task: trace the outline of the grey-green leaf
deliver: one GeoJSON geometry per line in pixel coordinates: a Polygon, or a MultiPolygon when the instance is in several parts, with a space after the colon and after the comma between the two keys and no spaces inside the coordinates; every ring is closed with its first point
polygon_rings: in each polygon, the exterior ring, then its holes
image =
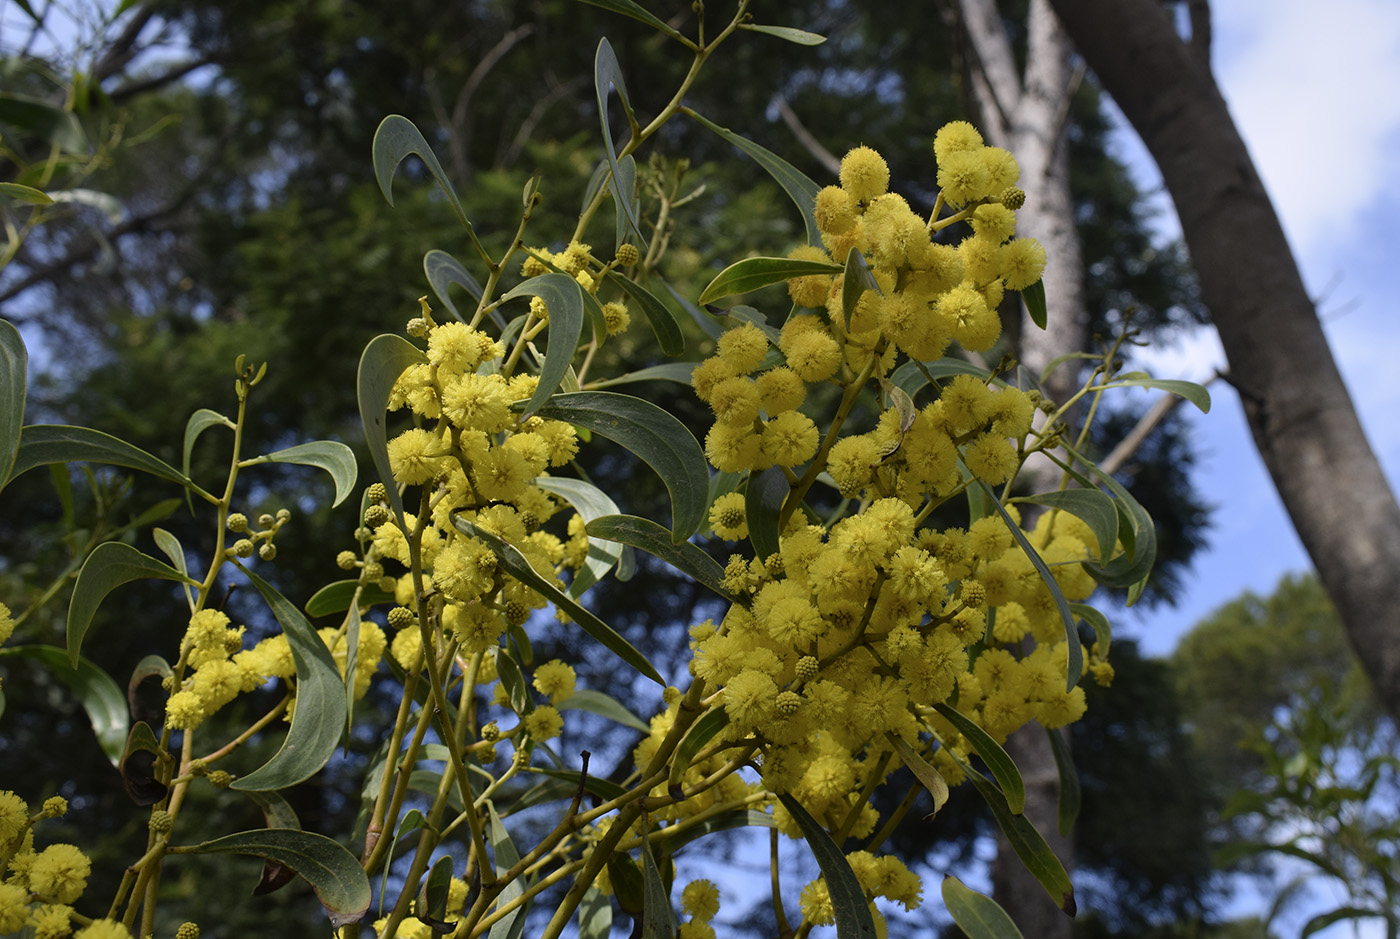
{"type": "Polygon", "coordinates": [[[1020,291],[1024,303],[1028,313],[1034,324],[1042,330],[1046,329],[1048,321],[1048,310],[1043,281],[1038,281],[1020,291]]]}
{"type": "Polygon", "coordinates": [[[684,112],[733,145],[747,154],[762,166],[784,190],[802,213],[808,241],[812,245],[821,245],[821,233],[816,224],[814,213],[815,200],[820,187],[803,173],[770,151],[734,132],[710,121],[689,108],[681,108],[684,112]]]}
{"type": "Polygon", "coordinates": [[[548,578],[535,571],[523,554],[512,545],[457,515],[453,520],[454,526],[464,533],[480,539],[496,554],[499,567],[540,594],[570,616],[587,633],[643,675],[664,686],[665,682],[644,655],[619,634],[595,615],[557,587],[552,578],[548,578]]]}
{"type": "Polygon", "coordinates": [[[53,204],[55,200],[43,191],[29,186],[10,182],[0,182],[0,194],[24,203],[35,205],[46,205],[53,204]]]}
{"type": "Polygon", "coordinates": [[[741,260],[728,266],[708,284],[697,299],[697,304],[706,304],[725,297],[742,294],[796,277],[825,274],[832,275],[844,272],[842,267],[827,262],[773,257],[755,257],[741,260]]]}
{"type": "Polygon", "coordinates": [[[792,490],[780,467],[771,467],[761,472],[751,473],[745,492],[745,514],[751,542],[759,559],[766,559],[780,550],[780,538],[779,517],[785,501],[792,490]]]}
{"type": "Polygon", "coordinates": [[[1124,387],[1142,387],[1163,390],[1188,400],[1204,413],[1208,413],[1211,406],[1210,392],[1201,385],[1190,381],[1171,379],[1155,379],[1142,372],[1131,372],[1120,375],[1103,387],[1109,388],[1124,387]]]}
{"type": "MultiPolygon", "coordinates": [[[[187,560],[182,546],[176,537],[167,530],[160,528],[153,528],[152,533],[153,539],[164,554],[171,559],[172,564],[178,572],[188,578],[189,574],[187,560]]],[[[191,580],[182,585],[190,606],[193,607],[193,595],[190,587],[195,581],[191,580]]]]}
{"type": "Polygon", "coordinates": [[[20,443],[27,393],[27,350],[17,328],[7,320],[0,320],[0,489],[10,477],[20,443]]]}
{"type": "Polygon", "coordinates": [[[629,545],[659,558],[731,602],[736,599],[723,587],[724,569],[700,548],[688,541],[674,542],[669,531],[656,523],[643,518],[627,515],[615,515],[593,519],[587,526],[590,534],[629,545]]]}
{"type": "MultiPolygon", "coordinates": [[[[495,870],[501,876],[519,861],[519,855],[493,803],[488,802],[490,837],[495,870]]],[[[493,925],[487,939],[507,939],[520,933],[528,904],[518,907],[493,925]]],[[[506,885],[497,902],[498,908],[510,903],[524,893],[524,886],[518,877],[506,885]]]]}
{"type": "Polygon", "coordinates": [[[1097,609],[1086,604],[1078,603],[1071,603],[1070,607],[1073,614],[1081,618],[1094,630],[1099,650],[1098,654],[1102,657],[1108,656],[1111,640],[1111,629],[1107,618],[1097,609]]]}
{"type": "Polygon", "coordinates": [[[480,302],[483,296],[483,289],[466,269],[452,256],[446,252],[438,249],[433,249],[425,254],[423,262],[424,272],[438,299],[460,322],[467,320],[458,309],[452,299],[450,288],[454,285],[462,286],[475,301],[480,302]]]}
{"type": "Polygon", "coordinates": [[[355,856],[337,842],[316,833],[288,828],[271,828],[232,834],[196,845],[177,849],[182,853],[232,853],[258,856],[281,864],[295,871],[310,883],[335,928],[360,920],[369,908],[372,896],[369,880],[355,856]]]}
{"type": "Polygon", "coordinates": [[[826,37],[816,33],[790,27],[764,25],[748,23],[742,23],[739,28],[774,36],[799,45],[814,46],[826,42],[826,37]]]}
{"type": "Polygon", "coordinates": [[[649,733],[649,725],[626,708],[614,698],[602,692],[590,689],[580,689],[556,705],[559,710],[583,710],[603,717],[642,733],[649,733]]]}
{"type": "Polygon", "coordinates": [[[639,204],[636,197],[636,160],[629,154],[617,160],[617,173],[609,178],[609,191],[617,207],[616,222],[615,250],[636,235],[640,241],[640,233],[635,226],[635,220],[639,219],[639,204]],[[627,208],[623,209],[624,202],[627,208]]]}
{"type": "Polygon", "coordinates": [[[844,855],[824,828],[790,795],[779,793],[778,798],[789,813],[798,824],[815,856],[826,882],[835,915],[837,939],[875,939],[877,932],[862,888],[844,855]]]}
{"type": "MultiPolygon", "coordinates": [[[[564,499],[577,511],[586,524],[597,518],[616,515],[619,507],[608,495],[590,483],[565,477],[546,476],[536,479],[535,485],[564,499]]],[[[623,547],[620,543],[590,536],[588,556],[584,566],[573,579],[568,592],[575,598],[603,578],[621,557],[623,547]]]]}
{"type": "Polygon", "coordinates": [[[182,466],[184,476],[189,476],[192,451],[197,438],[207,429],[212,426],[221,425],[233,430],[236,426],[234,422],[225,416],[210,409],[201,408],[193,413],[187,421],[182,446],[182,466]]]}
{"type": "Polygon", "coordinates": [[[969,939],[1024,939],[1021,933],[1005,910],[990,897],[966,887],[959,879],[951,875],[946,875],[942,887],[942,896],[946,907],[957,925],[969,939]]]}
{"type": "Polygon", "coordinates": [[[687,42],[682,34],[633,0],[583,0],[583,2],[605,9],[628,16],[646,24],[658,31],[673,38],[687,42]]]}
{"type": "Polygon", "coordinates": [[[729,713],[722,707],[718,706],[712,708],[698,718],[689,728],[673,755],[668,782],[673,797],[679,797],[684,775],[696,757],[710,742],[714,737],[730,723],[729,713]]]}
{"type": "Polygon", "coordinates": [[[999,744],[977,724],[957,710],[941,702],[934,705],[939,714],[950,722],[968,741],[991,771],[1000,786],[1009,810],[1014,814],[1020,814],[1024,809],[1026,796],[1023,779],[1013,760],[999,744]]]}
{"type": "Polygon", "coordinates": [[[347,712],[345,691],[340,672],[330,651],[304,616],[281,594],[254,573],[244,570],[245,574],[270,608],[288,637],[297,677],[296,709],[291,728],[279,751],[262,767],[234,781],[231,787],[241,790],[266,790],[283,789],[304,781],[323,768],[333,755],[346,724],[347,712]]]}
{"type": "Polygon", "coordinates": [[[1116,542],[1119,522],[1118,512],[1111,497],[1097,489],[1082,488],[1050,492],[1027,496],[1015,500],[1043,505],[1069,513],[1081,519],[1089,526],[1097,541],[1101,558],[1111,557],[1116,542]]]}
{"type": "Polygon", "coordinates": [[[684,337],[675,314],[652,293],[635,281],[619,275],[615,272],[609,272],[607,276],[608,281],[623,290],[637,303],[646,317],[664,354],[672,357],[684,353],[684,337]]]}
{"type": "Polygon", "coordinates": [[[632,396],[608,392],[580,392],[556,396],[536,412],[539,416],[568,422],[621,444],[653,468],[666,486],[671,497],[673,517],[672,540],[678,544],[693,535],[704,521],[709,473],[704,453],[687,427],[668,412],[651,403],[632,396]]]}
{"type": "Polygon", "coordinates": [[[842,290],[842,306],[844,322],[848,330],[852,316],[861,297],[868,289],[884,295],[874,278],[864,257],[856,246],[852,246],[848,253],[844,270],[842,290]]]}
{"type": "Polygon", "coordinates": [[[20,656],[43,664],[74,693],[86,714],[102,749],[115,767],[120,763],[127,741],[129,717],[125,695],[115,681],[104,671],[86,658],[78,658],[75,665],[70,664],[69,656],[60,647],[44,645],[23,645],[10,647],[0,647],[0,655],[20,656]]]}
{"type": "Polygon", "coordinates": [[[887,732],[887,736],[900,758],[930,794],[933,804],[933,812],[927,817],[931,818],[939,812],[949,798],[949,789],[943,776],[916,751],[910,744],[897,734],[887,732]]]}
{"type": "Polygon", "coordinates": [[[331,475],[335,486],[335,496],[332,507],[337,506],[354,491],[358,468],[353,451],[343,443],[323,440],[311,442],[285,449],[253,459],[248,463],[265,462],[275,462],[314,466],[325,470],[331,475]]]}
{"type": "MultiPolygon", "coordinates": [[[[319,617],[343,611],[349,608],[359,584],[357,580],[346,579],[328,584],[316,592],[307,602],[304,607],[306,614],[311,617],[319,617]]],[[[361,590],[359,602],[362,606],[394,602],[394,595],[384,591],[372,583],[361,590]]]]}
{"type": "Polygon", "coordinates": [[[589,390],[596,390],[617,385],[649,381],[670,381],[690,386],[695,363],[691,362],[671,362],[644,368],[618,376],[594,382],[589,381],[589,390]]]}
{"type": "Polygon", "coordinates": [[[612,178],[609,184],[619,215],[625,219],[627,229],[635,233],[639,244],[645,245],[645,240],[636,217],[630,192],[622,193],[619,187],[623,180],[609,122],[608,101],[610,87],[615,89],[630,120],[632,115],[630,101],[616,55],[607,39],[603,36],[596,50],[594,72],[595,88],[604,143],[612,178]]]}
{"type": "Polygon", "coordinates": [[[1069,836],[1081,808],[1082,792],[1078,774],[1065,735],[1058,730],[1046,729],[1046,733],[1051,745],[1059,777],[1059,787],[1057,805],[1057,829],[1062,836],[1069,836]]]}
{"type": "Polygon", "coordinates": [[[60,425],[30,425],[23,428],[18,450],[10,476],[11,480],[32,468],[46,464],[88,461],[136,469],[184,486],[194,486],[188,477],[165,462],[122,440],[89,428],[60,425]]]}
{"type": "Polygon", "coordinates": [[[525,281],[500,298],[502,302],[521,296],[536,296],[544,301],[549,311],[548,336],[545,357],[536,389],[525,406],[526,412],[534,412],[555,393],[568,371],[582,332],[584,298],[578,283],[564,274],[547,273],[525,281]]]}
{"type": "Polygon", "coordinates": [[[668,891],[656,863],[644,827],[642,849],[644,896],[641,939],[675,939],[676,925],[668,891]]]}
{"type": "Polygon", "coordinates": [[[422,134],[411,121],[400,115],[389,115],[383,119],[376,131],[372,145],[373,164],[377,182],[386,201],[393,206],[392,184],[398,165],[411,153],[421,158],[446,196],[457,217],[469,232],[472,226],[443,168],[422,134]]]}
{"type": "Polygon", "coordinates": [[[610,898],[595,887],[590,887],[585,894],[578,908],[579,924],[579,939],[609,939],[612,923],[612,908],[610,898]]]}
{"type": "Polygon", "coordinates": [[[402,337],[391,334],[382,334],[369,341],[362,354],[357,371],[357,395],[358,407],[369,450],[379,476],[388,491],[391,505],[401,525],[403,521],[402,497],[393,478],[387,450],[386,407],[395,382],[408,366],[426,361],[424,353],[402,337]]]}
{"type": "Polygon", "coordinates": [[[87,558],[79,572],[70,603],[66,627],[66,640],[70,667],[78,668],[83,639],[102,600],[117,586],[139,579],[166,579],[198,586],[199,584],[179,571],[123,543],[107,542],[96,547],[87,558]]]}

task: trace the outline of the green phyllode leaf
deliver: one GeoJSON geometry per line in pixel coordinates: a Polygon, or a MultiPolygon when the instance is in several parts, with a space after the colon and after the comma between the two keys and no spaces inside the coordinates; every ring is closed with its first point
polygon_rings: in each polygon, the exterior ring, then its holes
{"type": "Polygon", "coordinates": [[[497,536],[476,526],[461,516],[454,516],[453,523],[457,529],[484,542],[496,554],[498,565],[505,571],[540,594],[568,615],[587,633],[644,676],[664,686],[665,682],[644,655],[613,629],[567,594],[560,590],[552,579],[535,571],[523,554],[516,548],[497,536]]]}
{"type": "MultiPolygon", "coordinates": [[[[609,120],[608,101],[610,88],[615,89],[631,124],[633,113],[620,65],[608,40],[604,37],[600,41],[595,54],[594,79],[602,133],[611,175],[609,185],[619,216],[618,231],[626,230],[635,234],[639,245],[647,245],[633,206],[632,185],[623,191],[624,178],[621,172],[616,148],[613,141],[609,120]]],[[[633,164],[630,176],[635,184],[635,165],[633,164]]]]}
{"type": "MultiPolygon", "coordinates": [[[[612,499],[591,483],[562,477],[540,477],[535,481],[535,485],[566,500],[584,520],[585,525],[600,517],[616,516],[619,508],[612,499]]],[[[584,566],[573,579],[568,592],[570,596],[577,597],[602,578],[621,558],[623,545],[590,535],[588,556],[584,566]]]]}
{"type": "MultiPolygon", "coordinates": [[[[607,275],[607,280],[627,293],[638,305],[646,317],[664,354],[668,356],[677,356],[685,352],[684,336],[674,313],[652,293],[635,281],[611,271],[607,275]]],[[[693,368],[693,363],[683,367],[693,368]]]]}
{"type": "Polygon", "coordinates": [[[798,824],[822,871],[835,914],[837,939],[876,939],[877,931],[862,888],[845,856],[824,828],[791,795],[779,794],[778,799],[798,824]]]}
{"type": "Polygon", "coordinates": [[[439,161],[421,133],[413,123],[401,115],[389,115],[383,119],[376,130],[372,145],[372,155],[376,179],[382,194],[389,204],[393,206],[392,185],[397,168],[408,155],[413,154],[421,158],[447,198],[456,216],[469,232],[473,230],[459,199],[439,161]]]}
{"type": "MultiPolygon", "coordinates": [[[[493,803],[488,801],[490,839],[495,869],[499,877],[519,861],[519,855],[493,803]]],[[[529,904],[525,903],[518,907],[492,926],[488,939],[511,939],[521,934],[529,904]]],[[[505,887],[497,901],[497,908],[504,906],[523,894],[525,887],[517,877],[505,887]]]]}
{"type": "Polygon", "coordinates": [[[705,287],[696,302],[702,305],[730,296],[743,294],[796,277],[820,274],[838,274],[846,270],[841,266],[825,262],[772,257],[755,257],[742,260],[728,266],[705,287]]]}
{"type": "Polygon", "coordinates": [[[78,668],[82,643],[98,607],[107,594],[120,585],[142,579],[162,579],[175,581],[198,587],[199,583],[178,571],[128,545],[118,542],[108,542],[95,547],[78,573],[69,608],[66,628],[68,657],[71,668],[78,668]]]}
{"type": "Polygon", "coordinates": [[[642,836],[643,842],[641,850],[644,894],[641,939],[673,939],[676,935],[676,924],[668,890],[659,870],[644,827],[642,836]]]}
{"type": "Polygon", "coordinates": [[[758,473],[750,473],[745,493],[745,512],[750,541],[754,546],[756,557],[766,559],[780,550],[780,536],[779,519],[783,505],[792,489],[780,467],[771,467],[758,473]]]}
{"type": "Polygon", "coordinates": [[[1026,796],[1023,779],[1013,760],[999,744],[978,725],[965,715],[942,702],[933,705],[939,714],[946,719],[966,738],[991,771],[999,784],[1005,801],[1010,811],[1018,816],[1024,809],[1026,796]]]}
{"type": "Polygon", "coordinates": [[[331,652],[305,617],[282,595],[254,573],[245,569],[244,573],[271,609],[288,638],[297,675],[296,708],[291,727],[279,751],[264,766],[233,781],[232,788],[244,791],[284,789],[304,781],[323,768],[333,755],[346,725],[347,711],[345,684],[331,652]]]}
{"type": "MultiPolygon", "coordinates": [[[[307,615],[314,618],[344,611],[349,608],[359,584],[357,580],[346,579],[328,584],[316,592],[305,604],[304,609],[307,615]]],[[[363,606],[395,602],[394,595],[386,592],[373,583],[361,590],[359,604],[363,606]]]]}
{"type": "Polygon", "coordinates": [[[549,311],[548,337],[545,356],[536,389],[524,407],[526,412],[535,411],[553,395],[568,372],[582,332],[584,299],[578,283],[564,274],[548,273],[527,280],[501,297],[501,302],[522,296],[537,296],[545,302],[549,311]]]}
{"type": "Polygon", "coordinates": [[[0,489],[9,478],[20,444],[27,393],[27,351],[17,328],[7,320],[0,320],[0,489]]]}
{"type": "Polygon", "coordinates": [[[1184,380],[1174,379],[1155,379],[1144,372],[1136,371],[1118,375],[1103,387],[1107,388],[1128,387],[1142,387],[1163,390],[1188,400],[1203,413],[1210,413],[1211,399],[1208,390],[1200,384],[1184,380]]]}
{"type": "Polygon", "coordinates": [[[738,28],[774,36],[799,45],[814,46],[826,42],[826,37],[819,34],[791,27],[764,25],[748,23],[741,23],[738,28]]]}
{"type": "Polygon", "coordinates": [[[461,286],[475,301],[480,302],[484,294],[482,287],[457,259],[446,252],[438,249],[432,249],[424,255],[423,265],[425,274],[438,299],[459,321],[465,322],[467,318],[461,314],[451,297],[450,287],[454,285],[461,286]]]}
{"type": "Polygon", "coordinates": [[[187,476],[163,461],[120,439],[90,428],[61,425],[28,425],[22,429],[19,446],[9,478],[13,480],[24,472],[41,465],[75,462],[93,462],[136,469],[203,493],[187,476]]]}
{"type": "Polygon", "coordinates": [[[689,728],[673,755],[668,783],[672,796],[679,798],[684,775],[696,757],[730,722],[728,713],[722,706],[712,708],[698,718],[689,728]]]}
{"type": "Polygon", "coordinates": [[[1048,321],[1048,313],[1047,304],[1043,282],[1039,280],[1020,291],[1020,292],[1027,311],[1033,323],[1042,330],[1046,329],[1048,321]]]}
{"type": "Polygon", "coordinates": [[[927,817],[931,818],[939,812],[949,798],[949,789],[942,775],[917,752],[910,744],[897,734],[888,731],[886,735],[900,758],[930,794],[933,802],[933,812],[927,817]]]}
{"type": "Polygon", "coordinates": [[[585,3],[628,16],[650,26],[657,31],[676,39],[686,41],[682,34],[649,11],[634,0],[583,0],[585,3]]]}
{"type": "Polygon", "coordinates": [[[1070,833],[1080,811],[1082,800],[1082,792],[1078,774],[1065,735],[1056,730],[1046,730],[1052,749],[1059,777],[1059,787],[1057,805],[1057,829],[1061,835],[1066,836],[1070,833]]]}
{"type": "Polygon", "coordinates": [[[1119,522],[1118,510],[1112,497],[1095,488],[1082,488],[1049,492],[1019,498],[1013,501],[1035,503],[1069,513],[1081,519],[1090,527],[1098,543],[1100,558],[1111,557],[1117,537],[1119,522]]]}
{"type": "Polygon", "coordinates": [[[309,882],[326,911],[334,928],[359,921],[369,908],[372,897],[369,880],[355,856],[337,842],[316,833],[288,828],[269,828],[260,830],[240,832],[191,846],[176,848],[172,852],[199,854],[233,853],[251,855],[274,861],[294,871],[309,882]]]}
{"type": "Polygon", "coordinates": [[[249,465],[264,462],[273,462],[312,466],[326,470],[332,477],[336,491],[332,507],[337,506],[354,491],[358,468],[353,451],[345,444],[335,441],[313,441],[245,461],[249,465]]]}
{"type": "Polygon", "coordinates": [[[669,531],[658,524],[647,519],[628,515],[614,515],[595,518],[587,524],[589,534],[626,544],[659,558],[731,602],[736,599],[723,587],[724,569],[699,547],[687,541],[674,542],[669,531]]]}
{"type": "Polygon", "coordinates": [[[0,648],[0,656],[15,656],[25,658],[45,666],[74,693],[85,712],[103,750],[115,768],[120,766],[127,743],[129,718],[126,698],[120,686],[102,669],[85,658],[72,659],[64,650],[56,646],[34,644],[0,648]]]}
{"type": "Polygon", "coordinates": [[[704,453],[687,427],[668,412],[651,403],[632,396],[609,392],[580,392],[557,395],[535,413],[539,416],[568,422],[621,444],[653,468],[666,486],[671,497],[673,514],[672,541],[679,544],[698,531],[705,517],[709,472],[704,453]]]}
{"type": "Polygon", "coordinates": [[[390,502],[401,528],[405,528],[402,498],[397,484],[393,478],[387,450],[387,404],[394,385],[401,374],[411,365],[427,361],[425,354],[402,337],[391,334],[382,334],[371,340],[362,353],[357,372],[357,402],[367,444],[377,472],[388,492],[390,502]]]}
{"type": "Polygon", "coordinates": [[[990,897],[967,887],[955,876],[946,875],[942,887],[942,896],[949,913],[968,939],[1023,939],[1022,934],[1004,909],[990,897]]]}
{"type": "Polygon", "coordinates": [[[611,696],[593,689],[579,689],[555,706],[560,710],[583,710],[605,718],[642,733],[649,733],[650,729],[649,724],[638,717],[611,696]]]}

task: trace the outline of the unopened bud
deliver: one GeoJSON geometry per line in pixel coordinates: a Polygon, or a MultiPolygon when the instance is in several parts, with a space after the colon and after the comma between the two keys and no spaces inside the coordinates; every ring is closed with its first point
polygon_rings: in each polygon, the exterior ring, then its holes
{"type": "Polygon", "coordinates": [[[275,545],[270,542],[265,542],[259,548],[258,554],[261,559],[269,562],[275,559],[277,552],[275,545]]]}
{"type": "Polygon", "coordinates": [[[388,501],[388,495],[387,488],[381,483],[376,482],[370,485],[366,491],[366,497],[369,502],[374,503],[384,503],[388,501]]]}
{"type": "Polygon", "coordinates": [[[173,826],[173,820],[168,811],[156,809],[152,813],[148,822],[148,827],[151,832],[158,834],[164,834],[169,832],[173,826]]]}
{"type": "Polygon", "coordinates": [[[233,546],[233,553],[238,557],[243,558],[247,558],[253,555],[255,548],[254,543],[248,539],[239,539],[233,546]]]}
{"type": "Polygon", "coordinates": [[[356,566],[357,557],[353,552],[346,550],[338,553],[336,560],[337,567],[347,571],[352,569],[356,566]]]}
{"type": "Polygon", "coordinates": [[[241,533],[247,530],[248,526],[248,518],[242,513],[232,513],[227,517],[226,524],[229,531],[236,533],[241,533]]]}
{"type": "Polygon", "coordinates": [[[627,243],[618,247],[616,254],[616,259],[618,264],[625,267],[629,267],[635,265],[639,259],[639,251],[635,244],[627,243]]]}

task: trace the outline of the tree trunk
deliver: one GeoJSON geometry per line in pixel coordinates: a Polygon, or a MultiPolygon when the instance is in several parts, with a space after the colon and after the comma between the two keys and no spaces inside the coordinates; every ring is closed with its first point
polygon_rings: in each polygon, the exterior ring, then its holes
{"type": "Polygon", "coordinates": [[[1159,166],[1174,201],[1199,280],[1202,299],[1211,312],[1229,363],[1229,380],[1238,389],[1255,442],[1302,541],[1388,711],[1400,719],[1400,513],[1400,509],[1363,432],[1278,219],[1209,68],[1209,11],[1204,0],[1191,5],[1193,36],[1182,40],[1167,9],[1155,0],[1050,0],[1086,61],[1136,129],[1159,166]]]}
{"type": "MultiPolygon", "coordinates": [[[[994,0],[960,0],[961,13],[976,60],[972,81],[988,141],[1013,153],[1022,169],[1020,184],[1028,198],[1017,214],[1017,234],[1037,238],[1046,249],[1047,264],[1044,276],[1048,313],[1047,330],[1040,330],[1023,315],[1015,354],[1035,377],[1059,354],[1084,348],[1088,341],[1081,249],[1074,222],[1065,119],[1074,84],[1068,39],[1045,0],[1032,0],[1027,23],[1027,60],[1023,77],[1018,75],[1010,40],[994,0]]],[[[1058,772],[1048,738],[1038,723],[1032,723],[1008,738],[1006,746],[1026,780],[1026,813],[1068,869],[1073,867],[1073,840],[1057,832],[1058,772]]],[[[1073,925],[1017,857],[1001,833],[993,873],[994,896],[1025,935],[1053,939],[1069,939],[1073,925]]],[[[1059,483],[1059,470],[1046,459],[1027,466],[1022,478],[1036,491],[1053,490],[1059,483]]],[[[1078,388],[1078,371],[1072,363],[1058,369],[1044,389],[1053,398],[1064,400],[1078,388]]]]}

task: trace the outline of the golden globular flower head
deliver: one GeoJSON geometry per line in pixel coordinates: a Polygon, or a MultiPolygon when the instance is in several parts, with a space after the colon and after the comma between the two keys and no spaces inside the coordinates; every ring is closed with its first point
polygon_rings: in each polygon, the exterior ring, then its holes
{"type": "Polygon", "coordinates": [[[984,146],[983,138],[973,125],[965,121],[954,121],[946,124],[936,132],[933,145],[936,160],[941,164],[953,153],[978,150],[984,146]]]}
{"type": "Polygon", "coordinates": [[[744,494],[737,492],[731,492],[719,496],[712,505],[709,514],[710,525],[716,535],[728,541],[739,541],[748,537],[744,494]]]}
{"type": "Polygon", "coordinates": [[[768,350],[768,339],[764,332],[751,322],[746,322],[724,332],[717,340],[716,350],[718,357],[734,369],[735,374],[746,375],[756,371],[759,367],[768,350]]]}
{"type": "MultiPolygon", "coordinates": [[[[787,281],[790,296],[797,306],[809,308],[821,308],[826,306],[835,274],[814,274],[792,278],[787,281]]],[[[810,245],[803,245],[792,250],[787,256],[791,259],[832,263],[832,257],[822,248],[810,245]]]]}
{"type": "Polygon", "coordinates": [[[841,186],[858,202],[865,203],[886,192],[889,184],[890,172],[885,160],[872,148],[862,145],[849,151],[842,159],[839,176],[841,186]]]}
{"type": "Polygon", "coordinates": [[[91,868],[91,863],[78,847],[70,844],[55,844],[47,847],[35,859],[29,871],[29,888],[42,899],[53,903],[70,904],[78,899],[84,891],[91,868]]]}
{"type": "Polygon", "coordinates": [[[555,659],[537,668],[533,680],[533,685],[537,691],[548,696],[552,705],[571,697],[575,688],[576,676],[573,668],[559,659],[555,659]]]}
{"type": "Polygon", "coordinates": [[[855,226],[858,208],[856,197],[840,186],[833,185],[826,187],[819,191],[815,201],[814,214],[818,228],[824,233],[838,235],[848,232],[855,226]]]}
{"type": "Polygon", "coordinates": [[[607,334],[612,337],[625,331],[631,323],[630,312],[624,303],[614,301],[603,305],[603,311],[607,334]]]}

